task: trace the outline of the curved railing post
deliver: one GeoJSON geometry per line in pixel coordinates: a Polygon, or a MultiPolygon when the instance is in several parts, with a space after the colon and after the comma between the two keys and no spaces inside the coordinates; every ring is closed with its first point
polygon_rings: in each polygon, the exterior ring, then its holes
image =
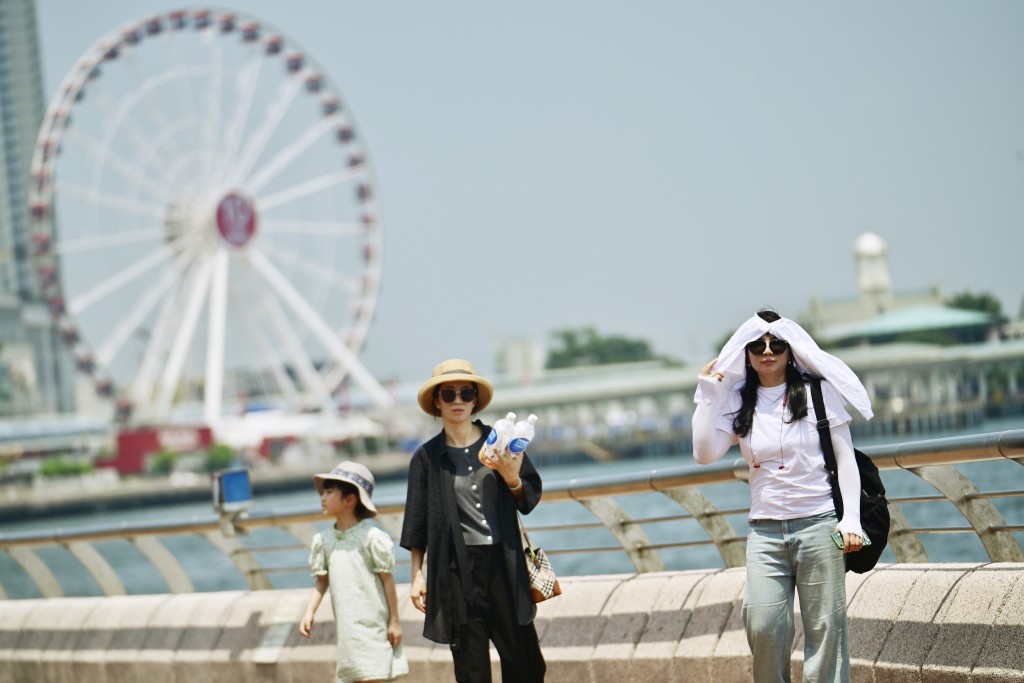
{"type": "Polygon", "coordinates": [[[48,566],[27,546],[15,546],[8,549],[10,556],[21,566],[28,576],[36,585],[44,598],[63,597],[64,593],[62,587],[48,566]]]}
{"type": "Polygon", "coordinates": [[[911,524],[898,505],[891,502],[888,505],[891,520],[888,544],[895,556],[898,563],[928,563],[927,553],[918,535],[914,532],[911,524]]]}
{"type": "Polygon", "coordinates": [[[133,544],[149,561],[163,577],[171,592],[177,594],[194,592],[193,582],[172,553],[154,536],[137,535],[130,539],[133,544]]]}
{"type": "Polygon", "coordinates": [[[909,469],[915,474],[941,492],[963,515],[975,530],[991,560],[997,562],[1024,562],[1024,555],[1013,533],[999,530],[1006,522],[992,503],[988,500],[977,496],[980,492],[976,485],[967,477],[950,465],[937,465],[909,469]]]}
{"type": "Polygon", "coordinates": [[[79,560],[85,569],[92,575],[103,594],[107,596],[125,595],[126,591],[123,583],[118,575],[106,560],[90,542],[83,541],[81,542],[69,542],[64,544],[68,551],[79,560]]]}
{"type": "Polygon", "coordinates": [[[578,501],[604,524],[616,538],[629,557],[638,573],[661,571],[665,568],[660,556],[651,546],[651,542],[648,536],[638,525],[629,523],[631,519],[623,507],[610,498],[589,498],[578,501]]]}
{"type": "Polygon", "coordinates": [[[684,487],[660,491],[676,502],[691,514],[702,527],[714,543],[727,568],[740,567],[745,566],[745,550],[740,537],[730,523],[719,514],[715,505],[695,487],[684,487]]]}
{"type": "Polygon", "coordinates": [[[207,532],[204,536],[232,561],[252,590],[270,590],[272,586],[263,567],[259,563],[254,556],[239,540],[237,534],[241,530],[238,526],[239,518],[235,516],[221,516],[219,530],[207,532]]]}

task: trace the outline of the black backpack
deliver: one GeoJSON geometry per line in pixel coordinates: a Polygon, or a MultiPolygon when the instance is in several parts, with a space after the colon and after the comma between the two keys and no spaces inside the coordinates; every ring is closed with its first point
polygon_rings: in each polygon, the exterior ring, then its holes
{"type": "MultiPolygon", "coordinates": [[[[858,551],[845,554],[846,570],[858,573],[864,573],[874,568],[887,544],[890,525],[890,517],[885,489],[877,467],[868,456],[859,450],[854,449],[861,485],[861,500],[860,504],[861,526],[872,543],[858,551]]],[[[812,401],[821,445],[829,476],[833,499],[838,519],[843,519],[843,503],[840,491],[834,449],[821,391],[820,378],[807,378],[811,386],[812,401]]]]}

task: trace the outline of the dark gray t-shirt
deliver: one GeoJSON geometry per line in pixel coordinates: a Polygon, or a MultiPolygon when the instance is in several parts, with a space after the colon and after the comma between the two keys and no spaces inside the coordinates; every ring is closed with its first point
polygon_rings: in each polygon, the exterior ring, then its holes
{"type": "Polygon", "coordinates": [[[455,493],[461,526],[466,545],[493,545],[501,542],[500,529],[496,502],[497,490],[496,475],[491,476],[491,470],[479,462],[478,454],[486,435],[467,448],[447,447],[447,452],[455,466],[455,493]]]}

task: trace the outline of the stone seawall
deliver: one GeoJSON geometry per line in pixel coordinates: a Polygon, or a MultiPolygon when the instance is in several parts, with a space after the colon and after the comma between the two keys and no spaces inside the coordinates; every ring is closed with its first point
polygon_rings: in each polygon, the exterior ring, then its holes
{"type": "MultiPolygon", "coordinates": [[[[336,633],[330,606],[322,605],[312,641],[299,637],[296,627],[310,592],[301,590],[0,601],[0,683],[74,682],[79,683],[232,683],[244,681],[312,682],[332,680],[336,633]]],[[[745,571],[736,569],[564,578],[563,595],[540,606],[537,624],[552,683],[684,681],[688,683],[749,682],[750,658],[740,618],[745,571]]],[[[1024,564],[924,564],[883,566],[864,576],[847,574],[853,681],[1006,682],[1024,680],[1024,564]]],[[[421,636],[422,618],[409,604],[407,585],[399,586],[399,600],[411,672],[408,683],[453,681],[449,648],[428,642],[421,636]]],[[[798,620],[793,660],[795,680],[800,680],[802,635],[798,620]]]]}

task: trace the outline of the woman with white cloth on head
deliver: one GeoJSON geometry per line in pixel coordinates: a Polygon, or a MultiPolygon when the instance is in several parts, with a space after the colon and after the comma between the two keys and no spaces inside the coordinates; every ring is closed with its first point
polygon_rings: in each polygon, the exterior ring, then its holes
{"type": "Polygon", "coordinates": [[[789,681],[794,629],[794,591],[799,597],[805,638],[803,681],[819,683],[849,681],[844,552],[860,551],[864,535],[860,519],[860,484],[844,398],[868,420],[873,416],[866,390],[851,369],[839,359],[823,351],[800,325],[766,308],[745,322],[730,338],[718,356],[701,369],[692,426],[694,459],[704,465],[718,460],[737,442],[749,469],[751,503],[746,551],[747,573],[743,617],[753,660],[754,683],[789,681]],[[823,378],[821,387],[833,440],[844,511],[842,522],[837,517],[805,374],[823,378]],[[831,537],[836,529],[842,534],[842,551],[831,537]]]}

